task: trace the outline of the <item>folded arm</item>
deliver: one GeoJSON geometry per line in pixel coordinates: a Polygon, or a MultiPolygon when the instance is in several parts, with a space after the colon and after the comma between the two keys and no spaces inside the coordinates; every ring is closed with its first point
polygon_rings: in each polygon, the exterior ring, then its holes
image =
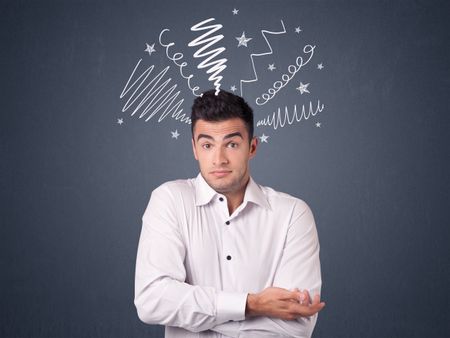
{"type": "Polygon", "coordinates": [[[135,286],[135,304],[139,318],[146,323],[181,327],[193,332],[198,332],[210,329],[222,323],[243,320],[245,316],[246,293],[232,293],[219,291],[212,287],[204,287],[185,283],[186,271],[184,266],[185,248],[178,226],[174,201],[167,187],[161,186],[154,191],[143,217],[143,224],[139,242],[136,265],[135,286]]]}
{"type": "MultiPolygon", "coordinates": [[[[317,314],[325,305],[320,299],[321,283],[321,278],[319,254],[319,244],[317,232],[313,215],[309,207],[303,202],[297,202],[296,211],[289,226],[281,261],[277,269],[272,288],[268,288],[257,294],[248,296],[246,320],[240,322],[239,337],[269,336],[310,337],[316,324],[317,314]],[[287,290],[306,289],[311,297],[312,303],[307,299],[307,304],[299,304],[300,293],[287,290]],[[251,304],[256,296],[257,304],[251,304]]],[[[225,333],[228,323],[218,325],[214,330],[225,333]]]]}

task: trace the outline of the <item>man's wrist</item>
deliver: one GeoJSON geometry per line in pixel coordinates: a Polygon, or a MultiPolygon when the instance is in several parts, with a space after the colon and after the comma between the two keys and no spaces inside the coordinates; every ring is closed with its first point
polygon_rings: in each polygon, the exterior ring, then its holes
{"type": "Polygon", "coordinates": [[[251,294],[249,293],[247,297],[246,303],[246,307],[245,312],[246,317],[256,316],[257,314],[256,310],[257,308],[257,301],[258,297],[257,294],[251,294]]]}

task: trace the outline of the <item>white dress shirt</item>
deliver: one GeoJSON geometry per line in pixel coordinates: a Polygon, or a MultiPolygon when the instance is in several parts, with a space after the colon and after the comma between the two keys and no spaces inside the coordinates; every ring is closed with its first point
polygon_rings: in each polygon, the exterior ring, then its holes
{"type": "Polygon", "coordinates": [[[140,319],[145,323],[165,325],[165,337],[311,337],[318,315],[290,320],[283,320],[264,316],[245,318],[247,293],[257,293],[270,286],[279,287],[290,290],[294,288],[307,289],[312,297],[321,290],[321,279],[318,238],[313,214],[307,204],[302,200],[257,184],[250,177],[243,203],[229,216],[226,197],[212,189],[200,174],[196,178],[166,182],[154,190],[144,214],[137,255],[135,283],[135,305],[140,319]]]}

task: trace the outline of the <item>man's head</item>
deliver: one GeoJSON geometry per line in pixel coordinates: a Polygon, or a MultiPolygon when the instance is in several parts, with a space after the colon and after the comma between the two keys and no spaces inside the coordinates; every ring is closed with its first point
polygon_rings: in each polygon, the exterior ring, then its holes
{"type": "Polygon", "coordinates": [[[210,90],[205,92],[204,92],[202,96],[195,99],[192,107],[191,118],[192,123],[191,125],[191,129],[193,136],[196,122],[201,119],[202,120],[212,122],[224,121],[233,118],[238,118],[242,119],[246,126],[249,142],[253,137],[253,133],[254,129],[253,124],[253,110],[245,101],[242,97],[238,96],[226,91],[221,90],[216,96],[215,94],[215,90],[210,90]]]}
{"type": "Polygon", "coordinates": [[[218,192],[228,195],[244,191],[249,178],[249,160],[256,155],[257,138],[253,136],[253,111],[242,98],[231,93],[221,91],[216,96],[214,89],[206,92],[200,97],[196,98],[193,105],[191,117],[192,123],[192,143],[194,155],[199,162],[201,174],[210,186],[218,192]]]}

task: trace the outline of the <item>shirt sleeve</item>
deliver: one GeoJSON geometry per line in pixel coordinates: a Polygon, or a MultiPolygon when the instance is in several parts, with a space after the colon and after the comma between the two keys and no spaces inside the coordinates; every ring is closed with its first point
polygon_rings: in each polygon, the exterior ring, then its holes
{"type": "MultiPolygon", "coordinates": [[[[299,199],[294,209],[293,217],[288,229],[284,248],[281,260],[276,272],[273,284],[274,287],[279,287],[291,290],[295,288],[306,289],[309,291],[311,298],[316,294],[321,292],[321,276],[319,254],[319,245],[318,236],[314,219],[311,208],[304,202],[299,199]]],[[[281,337],[311,337],[314,328],[317,320],[317,314],[310,317],[301,317],[295,320],[284,320],[268,317],[253,317],[241,322],[239,337],[247,338],[254,337],[274,336],[281,337]]]]}
{"type": "Polygon", "coordinates": [[[203,331],[225,322],[244,320],[247,293],[236,293],[224,292],[211,287],[190,285],[185,282],[186,274],[184,263],[186,248],[179,228],[176,205],[169,188],[163,185],[153,191],[148,205],[142,219],[143,221],[137,253],[135,279],[135,297],[134,301],[139,318],[146,323],[181,327],[193,332],[203,331]]]}

